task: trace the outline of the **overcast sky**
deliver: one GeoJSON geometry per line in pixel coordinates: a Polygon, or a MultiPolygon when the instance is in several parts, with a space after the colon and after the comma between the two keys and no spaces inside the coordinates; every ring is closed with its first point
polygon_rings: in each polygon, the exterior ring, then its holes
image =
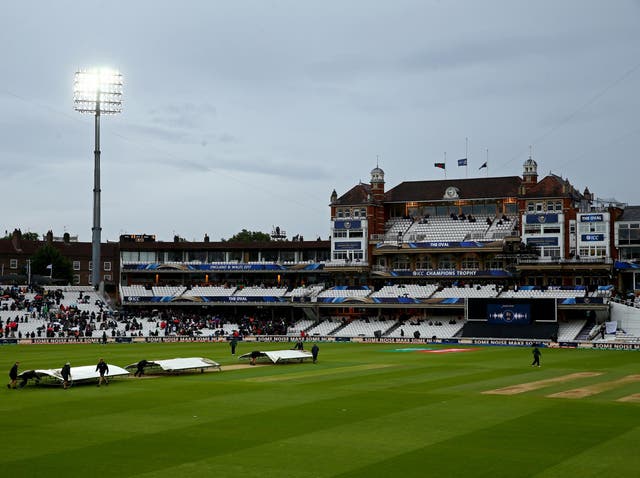
{"type": "Polygon", "coordinates": [[[160,240],[172,240],[174,233],[191,240],[228,238],[242,229],[269,232],[275,226],[308,239],[329,237],[329,198],[333,188],[341,195],[361,180],[367,182],[378,155],[388,190],[403,181],[442,179],[445,173],[432,165],[447,156],[447,178],[479,177],[487,173],[478,169],[488,156],[490,176],[520,175],[531,145],[541,178],[551,172],[568,178],[581,192],[587,186],[597,196],[640,205],[638,181],[640,52],[640,2],[631,0],[453,1],[406,0],[118,1],[6,1],[0,17],[0,187],[3,195],[0,229],[79,235],[80,240],[91,241],[93,170],[93,117],[73,111],[73,75],[77,69],[98,66],[117,67],[125,77],[123,114],[102,118],[102,240],[117,240],[122,233],[156,234],[160,240]],[[456,160],[465,156],[465,137],[468,141],[468,168],[456,167],[456,160]]]}

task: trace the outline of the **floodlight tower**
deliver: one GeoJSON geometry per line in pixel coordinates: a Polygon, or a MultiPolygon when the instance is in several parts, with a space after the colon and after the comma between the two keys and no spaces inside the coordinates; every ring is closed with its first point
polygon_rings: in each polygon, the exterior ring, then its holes
{"type": "Polygon", "coordinates": [[[101,249],[100,197],[100,115],[105,114],[116,114],[122,111],[122,75],[117,71],[104,68],[96,69],[80,70],[75,73],[74,86],[74,109],[81,113],[89,113],[94,114],[95,120],[94,176],[93,201],[92,254],[92,287],[97,288],[100,282],[101,249]]]}

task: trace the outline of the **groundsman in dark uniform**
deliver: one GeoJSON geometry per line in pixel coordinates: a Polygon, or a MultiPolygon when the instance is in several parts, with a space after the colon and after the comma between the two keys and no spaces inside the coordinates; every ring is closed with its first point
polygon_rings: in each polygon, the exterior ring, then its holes
{"type": "Polygon", "coordinates": [[[540,359],[541,353],[537,346],[535,346],[532,352],[534,359],[532,364],[530,365],[540,367],[540,359]]]}
{"type": "Polygon", "coordinates": [[[70,385],[69,382],[71,380],[70,363],[68,362],[62,367],[61,371],[61,375],[63,380],[63,389],[68,389],[70,385]]]}
{"type": "Polygon", "coordinates": [[[105,375],[109,372],[109,369],[107,364],[104,360],[103,358],[100,358],[95,370],[99,372],[98,388],[103,382],[106,385],[108,385],[108,381],[105,375]]]}
{"type": "Polygon", "coordinates": [[[12,389],[16,389],[17,380],[18,376],[18,369],[19,363],[20,362],[16,361],[9,371],[9,375],[10,381],[7,385],[7,388],[12,389]]]}

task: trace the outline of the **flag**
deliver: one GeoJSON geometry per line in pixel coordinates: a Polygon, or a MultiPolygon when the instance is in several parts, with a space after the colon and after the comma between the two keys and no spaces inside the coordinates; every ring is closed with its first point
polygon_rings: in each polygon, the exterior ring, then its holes
{"type": "Polygon", "coordinates": [[[487,168],[488,166],[487,162],[484,162],[480,167],[479,169],[487,168]]]}
{"type": "Polygon", "coordinates": [[[446,169],[446,167],[445,163],[434,163],[435,168],[446,169]]]}
{"type": "Polygon", "coordinates": [[[46,266],[46,269],[52,269],[53,265],[52,267],[52,264],[50,264],[46,266]]]}
{"type": "Polygon", "coordinates": [[[467,166],[467,158],[461,158],[463,159],[458,159],[457,164],[458,162],[458,166],[467,166]]]}

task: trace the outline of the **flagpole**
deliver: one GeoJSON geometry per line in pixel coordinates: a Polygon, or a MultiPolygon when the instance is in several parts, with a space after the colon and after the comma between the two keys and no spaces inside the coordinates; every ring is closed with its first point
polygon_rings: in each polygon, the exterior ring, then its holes
{"type": "Polygon", "coordinates": [[[465,137],[465,177],[468,178],[468,137],[465,137]]]}
{"type": "Polygon", "coordinates": [[[486,152],[486,162],[487,166],[486,171],[486,177],[488,177],[489,173],[489,168],[488,164],[489,160],[489,150],[487,147],[486,152]]]}
{"type": "Polygon", "coordinates": [[[446,154],[448,153],[444,152],[444,163],[445,167],[444,169],[445,175],[445,179],[447,178],[446,161],[446,154]]]}

